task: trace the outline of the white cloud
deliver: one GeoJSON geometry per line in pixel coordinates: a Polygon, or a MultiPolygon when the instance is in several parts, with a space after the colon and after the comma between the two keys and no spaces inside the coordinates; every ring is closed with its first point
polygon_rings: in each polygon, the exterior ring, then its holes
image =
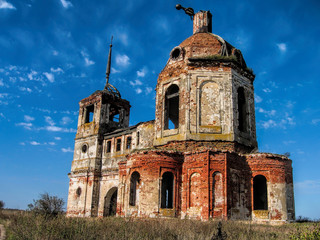
{"type": "Polygon", "coordinates": [[[83,56],[85,61],[85,65],[88,66],[95,64],[95,62],[89,59],[89,55],[84,51],[81,51],[81,55],[83,56]]]}
{"type": "Polygon", "coordinates": [[[31,141],[30,144],[32,145],[36,145],[34,146],[39,145],[40,145],[40,143],[35,141],[31,141]]]}
{"type": "Polygon", "coordinates": [[[139,71],[137,71],[137,76],[140,77],[145,77],[145,76],[147,72],[147,70],[145,66],[144,68],[143,68],[139,71]]]}
{"type": "Polygon", "coordinates": [[[43,74],[45,75],[49,82],[53,83],[55,81],[54,76],[52,73],[44,72],[43,74]]]}
{"type": "Polygon", "coordinates": [[[54,50],[53,50],[52,54],[55,56],[56,56],[60,53],[58,51],[54,50]]]}
{"type": "Polygon", "coordinates": [[[0,86],[4,86],[3,79],[0,79],[0,86]]]}
{"type": "Polygon", "coordinates": [[[130,85],[133,86],[137,86],[142,85],[142,82],[141,81],[137,79],[138,80],[132,81],[130,81],[130,85]]]}
{"type": "Polygon", "coordinates": [[[142,93],[142,89],[138,88],[136,89],[135,90],[137,94],[138,94],[142,93]]]}
{"type": "Polygon", "coordinates": [[[54,126],[55,124],[55,123],[50,116],[45,116],[45,120],[50,126],[54,126]]]}
{"type": "Polygon", "coordinates": [[[73,6],[71,2],[66,0],[60,0],[62,5],[63,5],[64,8],[68,9],[68,8],[73,6]]]}
{"type": "Polygon", "coordinates": [[[290,140],[286,141],[284,141],[282,142],[286,145],[290,145],[296,143],[296,141],[290,140]]]}
{"type": "Polygon", "coordinates": [[[272,92],[271,91],[269,88],[265,88],[264,90],[263,88],[263,92],[268,93],[272,92]]]}
{"type": "Polygon", "coordinates": [[[23,146],[25,146],[25,143],[23,142],[18,143],[23,146]]]}
{"type": "Polygon", "coordinates": [[[48,144],[52,146],[57,144],[54,142],[48,142],[48,144]]]}
{"type": "Polygon", "coordinates": [[[112,67],[111,68],[111,73],[116,74],[114,73],[119,73],[120,71],[112,67]]]}
{"type": "Polygon", "coordinates": [[[270,119],[267,121],[263,121],[260,123],[262,127],[266,129],[270,128],[277,127],[285,129],[288,127],[286,126],[294,126],[296,124],[293,118],[288,115],[288,113],[286,113],[284,118],[278,121],[272,120],[274,119],[270,119]]]}
{"type": "Polygon", "coordinates": [[[50,68],[50,71],[56,73],[64,73],[64,71],[59,67],[57,68],[50,68]]]}
{"type": "Polygon", "coordinates": [[[255,102],[258,103],[262,102],[263,99],[259,96],[255,94],[255,102]]]}
{"type": "Polygon", "coordinates": [[[147,95],[151,93],[153,89],[150,87],[146,87],[146,93],[147,95]]]}
{"type": "Polygon", "coordinates": [[[66,125],[73,122],[73,120],[69,117],[66,116],[62,118],[61,123],[62,125],[66,125]]]}
{"type": "Polygon", "coordinates": [[[312,124],[317,125],[320,121],[320,119],[312,119],[311,123],[312,121],[312,124]]]}
{"type": "Polygon", "coordinates": [[[295,103],[296,102],[288,101],[286,105],[286,107],[292,109],[294,107],[295,103]]]}
{"type": "Polygon", "coordinates": [[[35,120],[35,118],[28,115],[24,115],[24,119],[26,122],[30,122],[35,120]]]}
{"type": "Polygon", "coordinates": [[[23,87],[19,87],[19,90],[26,92],[32,93],[31,92],[33,91],[29,88],[23,87]]]}
{"type": "Polygon", "coordinates": [[[61,140],[61,137],[54,137],[55,140],[61,140]]]}
{"type": "Polygon", "coordinates": [[[28,75],[27,73],[27,75],[29,79],[29,80],[33,80],[33,78],[36,74],[37,76],[37,72],[32,70],[28,75]]]}
{"type": "Polygon", "coordinates": [[[70,129],[66,128],[64,128],[56,126],[47,126],[43,128],[40,128],[41,131],[42,129],[45,130],[53,132],[65,132],[67,133],[76,132],[76,130],[71,128],[70,129]]]}
{"type": "Polygon", "coordinates": [[[129,65],[130,64],[130,60],[128,56],[124,54],[125,55],[119,55],[119,53],[116,57],[116,63],[117,65],[125,67],[129,65]]]}
{"type": "Polygon", "coordinates": [[[276,122],[275,121],[270,119],[270,120],[262,122],[262,127],[266,129],[277,126],[276,122]]]}
{"type": "Polygon", "coordinates": [[[300,182],[296,182],[294,185],[296,190],[300,191],[301,192],[315,193],[319,193],[320,191],[320,180],[307,180],[300,182]]]}
{"type": "Polygon", "coordinates": [[[4,0],[0,0],[0,9],[16,9],[12,4],[4,0]]]}
{"type": "Polygon", "coordinates": [[[69,146],[68,148],[62,148],[61,151],[65,153],[70,152],[72,153],[73,152],[73,148],[72,150],[69,146]]]}
{"type": "Polygon", "coordinates": [[[85,65],[88,66],[95,64],[95,62],[86,57],[84,58],[85,62],[85,65]]]}
{"type": "Polygon", "coordinates": [[[128,44],[128,37],[126,33],[122,32],[118,32],[116,37],[121,41],[123,45],[127,46],[128,44]]]}
{"type": "Polygon", "coordinates": [[[280,52],[285,53],[287,50],[287,45],[284,43],[279,43],[277,44],[276,44],[278,48],[280,51],[280,52]]]}
{"type": "Polygon", "coordinates": [[[268,111],[263,109],[264,108],[258,107],[257,109],[259,113],[263,113],[268,116],[274,116],[276,114],[276,110],[272,110],[268,111]]]}
{"type": "Polygon", "coordinates": [[[21,126],[26,129],[29,130],[31,130],[31,126],[32,128],[33,124],[29,122],[28,123],[22,122],[21,123],[17,123],[16,126],[21,126]]]}

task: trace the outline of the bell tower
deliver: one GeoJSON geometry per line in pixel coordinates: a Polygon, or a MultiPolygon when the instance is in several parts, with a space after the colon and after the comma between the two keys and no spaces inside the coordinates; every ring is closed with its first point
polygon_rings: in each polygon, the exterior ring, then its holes
{"type": "Polygon", "coordinates": [[[212,16],[210,11],[201,11],[195,14],[192,9],[176,5],[177,10],[183,9],[193,20],[193,35],[185,40],[179,45],[172,49],[168,62],[159,75],[157,85],[155,131],[154,145],[162,146],[174,141],[192,141],[210,147],[230,149],[248,153],[257,147],[255,123],[254,96],[253,82],[255,77],[252,71],[247,67],[241,52],[219,36],[212,33],[212,16]]]}
{"type": "Polygon", "coordinates": [[[109,83],[111,65],[112,39],[111,39],[106,72],[106,84],[103,90],[97,90],[88,97],[81,100],[79,104],[79,111],[77,131],[75,140],[74,155],[70,174],[69,175],[70,180],[69,187],[68,207],[67,211],[68,216],[97,216],[99,193],[99,184],[101,176],[103,137],[105,133],[111,132],[117,129],[125,128],[129,126],[130,103],[126,100],[121,98],[120,92],[114,86],[109,83]]]}

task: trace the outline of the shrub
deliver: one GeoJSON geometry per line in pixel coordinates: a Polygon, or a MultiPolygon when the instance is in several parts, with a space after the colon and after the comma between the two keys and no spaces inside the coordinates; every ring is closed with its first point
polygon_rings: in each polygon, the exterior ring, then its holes
{"type": "Polygon", "coordinates": [[[5,204],[1,199],[0,202],[0,210],[4,208],[5,204]]]}
{"type": "Polygon", "coordinates": [[[42,193],[44,194],[40,194],[40,198],[37,200],[33,200],[33,204],[29,204],[28,206],[28,210],[35,213],[40,214],[42,214],[52,216],[56,216],[61,213],[63,212],[64,202],[65,201],[61,198],[56,197],[58,196],[51,196],[47,193],[42,193]]]}

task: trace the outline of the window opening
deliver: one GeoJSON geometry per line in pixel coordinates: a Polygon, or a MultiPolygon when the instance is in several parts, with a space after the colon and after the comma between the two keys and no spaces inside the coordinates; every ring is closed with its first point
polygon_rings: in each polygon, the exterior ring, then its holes
{"type": "Polygon", "coordinates": [[[83,153],[86,153],[88,148],[87,144],[82,145],[82,148],[81,149],[83,153]]]}
{"type": "Polygon", "coordinates": [[[176,47],[171,53],[171,58],[175,60],[178,59],[181,53],[181,51],[179,47],[176,47]]]}
{"type": "Polygon", "coordinates": [[[267,182],[265,177],[261,175],[258,175],[254,177],[253,182],[253,186],[254,204],[254,210],[268,210],[267,190],[267,182]]]}
{"type": "Polygon", "coordinates": [[[116,151],[120,151],[121,149],[121,139],[120,138],[116,140],[116,151]]]}
{"type": "Polygon", "coordinates": [[[134,206],[136,206],[137,194],[137,189],[140,179],[140,174],[136,171],[132,173],[130,180],[130,192],[129,201],[129,205],[134,206]]]}
{"type": "Polygon", "coordinates": [[[241,86],[238,90],[238,110],[239,114],[238,119],[238,124],[239,122],[238,128],[239,130],[245,132],[247,128],[247,116],[246,101],[244,92],[244,88],[242,87],[241,86]]]}
{"type": "Polygon", "coordinates": [[[111,152],[111,141],[107,141],[107,145],[106,152],[109,153],[111,152]]]}
{"type": "Polygon", "coordinates": [[[128,137],[127,138],[126,145],[126,149],[131,149],[131,147],[132,137],[130,136],[128,137]]]}
{"type": "Polygon", "coordinates": [[[175,84],[170,86],[166,92],[165,99],[165,114],[164,129],[177,129],[179,126],[179,87],[175,84]]]}
{"type": "Polygon", "coordinates": [[[173,208],[173,192],[174,178],[173,173],[169,172],[165,172],[162,177],[161,192],[161,208],[173,208]]]}
{"type": "Polygon", "coordinates": [[[119,108],[115,107],[116,106],[112,106],[110,107],[109,116],[109,121],[118,122],[120,121],[120,115],[119,108]]]}
{"type": "Polygon", "coordinates": [[[137,132],[137,147],[139,145],[140,139],[140,132],[137,132]]]}
{"type": "Polygon", "coordinates": [[[86,110],[85,123],[89,123],[93,121],[94,113],[94,105],[89,105],[91,106],[86,107],[86,110]]]}

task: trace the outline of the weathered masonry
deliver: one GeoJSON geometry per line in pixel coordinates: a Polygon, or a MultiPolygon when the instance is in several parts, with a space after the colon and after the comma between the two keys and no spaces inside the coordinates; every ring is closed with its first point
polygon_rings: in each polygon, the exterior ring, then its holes
{"type": "Polygon", "coordinates": [[[111,53],[110,49],[107,71],[107,82],[105,88],[80,101],[80,107],[73,162],[69,176],[70,180],[67,212],[67,216],[98,217],[114,215],[128,217],[167,217],[190,218],[206,220],[213,218],[281,222],[291,221],[295,218],[292,170],[292,161],[285,156],[267,153],[257,153],[253,82],[255,77],[251,70],[247,67],[241,52],[223,39],[211,32],[211,15],[209,11],[200,11],[193,16],[193,35],[171,50],[168,62],[159,75],[156,88],[156,105],[155,120],[140,123],[134,126],[129,126],[130,103],[122,98],[118,90],[109,83],[111,53]]]}

